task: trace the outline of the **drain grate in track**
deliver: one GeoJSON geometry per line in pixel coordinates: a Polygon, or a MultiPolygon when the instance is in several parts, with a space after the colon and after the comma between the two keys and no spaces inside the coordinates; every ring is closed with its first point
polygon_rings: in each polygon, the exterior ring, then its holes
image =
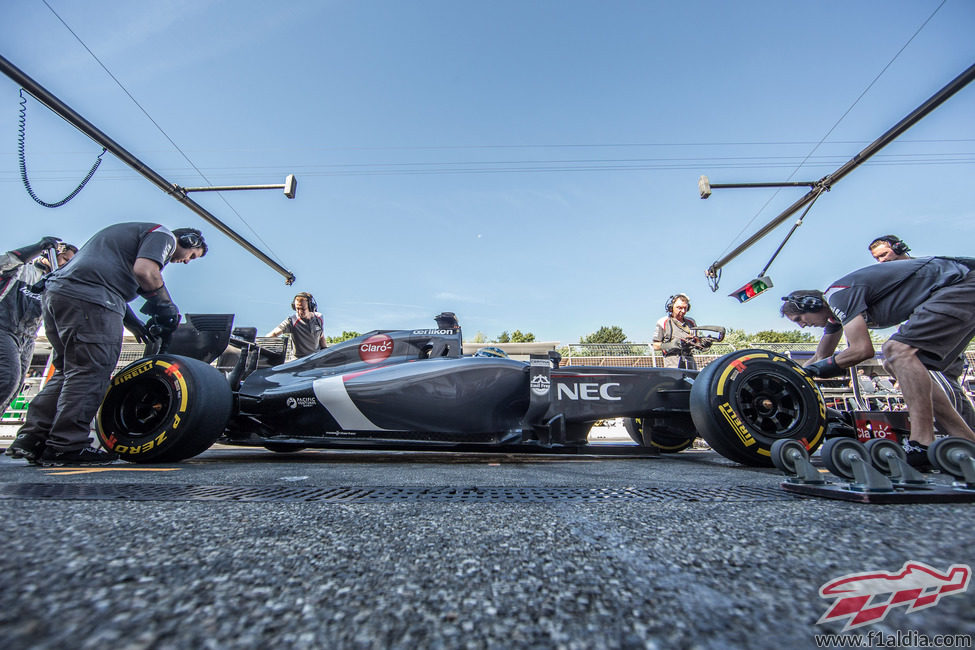
{"type": "Polygon", "coordinates": [[[406,486],[394,487],[234,486],[211,486],[193,485],[8,483],[0,485],[0,499],[101,500],[142,501],[325,502],[358,503],[420,501],[552,502],[557,501],[592,502],[627,500],[631,501],[738,502],[795,500],[794,496],[776,487],[750,486],[715,487],[620,487],[598,488],[572,487],[441,487],[430,488],[406,486]]]}

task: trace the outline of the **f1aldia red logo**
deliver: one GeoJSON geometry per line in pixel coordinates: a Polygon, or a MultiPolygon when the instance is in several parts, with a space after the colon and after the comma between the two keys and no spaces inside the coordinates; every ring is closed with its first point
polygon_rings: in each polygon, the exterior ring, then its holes
{"type": "Polygon", "coordinates": [[[388,358],[392,354],[393,348],[393,341],[388,335],[382,334],[377,334],[370,337],[361,343],[359,347],[359,355],[362,360],[367,363],[378,363],[388,358]]]}
{"type": "Polygon", "coordinates": [[[898,573],[875,571],[843,575],[822,585],[819,591],[820,596],[827,599],[837,599],[816,623],[819,624],[847,620],[842,632],[883,620],[893,607],[906,606],[906,614],[936,605],[943,596],[960,594],[966,591],[971,577],[971,566],[962,564],[952,565],[943,573],[921,562],[907,561],[898,573]]]}

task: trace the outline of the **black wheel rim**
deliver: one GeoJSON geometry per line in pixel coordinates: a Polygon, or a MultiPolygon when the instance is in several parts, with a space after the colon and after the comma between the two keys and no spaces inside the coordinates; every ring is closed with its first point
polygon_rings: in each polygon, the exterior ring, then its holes
{"type": "Polygon", "coordinates": [[[149,378],[139,382],[130,388],[118,402],[114,420],[119,431],[130,435],[137,436],[152,433],[165,421],[169,413],[169,407],[173,399],[173,392],[170,385],[166,382],[156,379],[149,378]]]}
{"type": "Polygon", "coordinates": [[[800,423],[803,415],[801,395],[799,389],[785,377],[774,373],[756,373],[748,377],[743,378],[737,388],[736,397],[739,413],[745,424],[764,435],[773,438],[787,438],[800,423]]]}

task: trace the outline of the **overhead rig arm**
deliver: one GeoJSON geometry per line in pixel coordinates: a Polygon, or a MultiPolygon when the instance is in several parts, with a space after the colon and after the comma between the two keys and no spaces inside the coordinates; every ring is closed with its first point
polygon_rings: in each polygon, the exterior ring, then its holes
{"type": "Polygon", "coordinates": [[[707,198],[712,188],[731,187],[756,187],[767,186],[772,187],[798,185],[811,185],[812,189],[729,253],[715,262],[707,269],[706,274],[709,278],[717,278],[722,267],[746,250],[773,230],[792,215],[816,199],[822,192],[830,190],[832,186],[942,104],[975,79],[975,63],[963,72],[843,165],[830,174],[813,183],[753,184],[710,184],[704,176],[699,181],[699,189],[702,198],[707,198]]]}
{"type": "Polygon", "coordinates": [[[280,265],[207,210],[186,196],[186,191],[165,179],[121,146],[0,54],[0,70],[60,117],[112,153],[160,189],[180,202],[280,274],[285,277],[286,284],[291,285],[295,279],[294,274],[280,265]]]}

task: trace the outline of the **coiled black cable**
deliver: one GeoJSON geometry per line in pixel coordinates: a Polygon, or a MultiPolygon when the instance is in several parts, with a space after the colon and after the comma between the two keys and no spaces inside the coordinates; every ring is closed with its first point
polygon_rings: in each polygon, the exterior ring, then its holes
{"type": "Polygon", "coordinates": [[[25,146],[26,120],[26,99],[23,89],[20,89],[20,112],[18,132],[18,154],[21,177],[27,192],[34,201],[47,208],[56,208],[65,204],[74,198],[85,186],[92,177],[102,162],[102,157],[107,150],[104,148],[80,184],[68,195],[62,200],[52,203],[45,202],[36,195],[31,186],[27,172],[25,146]]]}

